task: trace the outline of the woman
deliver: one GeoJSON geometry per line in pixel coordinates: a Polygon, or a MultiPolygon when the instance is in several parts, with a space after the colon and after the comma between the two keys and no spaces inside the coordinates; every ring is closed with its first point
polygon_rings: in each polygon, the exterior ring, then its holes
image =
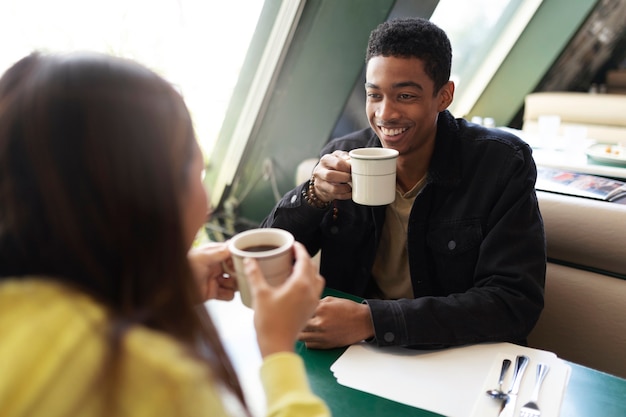
{"type": "MultiPolygon", "coordinates": [[[[197,416],[249,415],[237,378],[205,309],[198,308],[206,298],[231,299],[235,287],[223,275],[222,264],[230,255],[223,242],[188,252],[194,237],[207,218],[207,199],[201,180],[203,163],[187,108],[179,94],[158,75],[133,62],[96,54],[45,55],[33,54],[20,60],[0,78],[0,299],[0,407],[4,416],[197,416]]],[[[296,243],[294,272],[286,284],[277,289],[267,287],[254,260],[247,263],[255,304],[255,325],[263,362],[261,375],[267,389],[268,415],[329,415],[326,406],[309,391],[301,359],[292,351],[297,334],[313,312],[324,283],[304,248],[296,243]]]]}

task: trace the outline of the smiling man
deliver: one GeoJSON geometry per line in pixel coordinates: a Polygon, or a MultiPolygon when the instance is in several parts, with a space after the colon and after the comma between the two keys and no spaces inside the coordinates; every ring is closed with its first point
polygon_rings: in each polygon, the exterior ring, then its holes
{"type": "Polygon", "coordinates": [[[310,180],[286,194],[264,221],[262,226],[288,229],[313,253],[321,249],[321,272],[329,287],[365,298],[363,303],[332,297],[324,297],[300,337],[310,348],[333,348],[365,340],[380,345],[395,345],[419,348],[435,348],[491,341],[505,341],[523,344],[542,311],[546,263],[545,235],[535,193],[536,169],[529,146],[513,135],[456,119],[446,110],[454,98],[454,84],[449,80],[452,54],[447,34],[426,19],[410,18],[387,21],[371,32],[366,57],[366,112],[371,127],[328,142],[310,180]],[[348,151],[355,148],[380,146],[398,150],[395,202],[385,206],[366,207],[351,201],[351,168],[348,151]]]}

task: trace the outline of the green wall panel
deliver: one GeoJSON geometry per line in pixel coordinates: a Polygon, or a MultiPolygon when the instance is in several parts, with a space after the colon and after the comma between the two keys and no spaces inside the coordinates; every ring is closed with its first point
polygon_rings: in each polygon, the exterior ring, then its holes
{"type": "Polygon", "coordinates": [[[515,45],[469,114],[494,117],[497,125],[506,125],[512,120],[523,105],[525,96],[533,90],[576,32],[596,3],[596,0],[544,0],[515,45]]]}

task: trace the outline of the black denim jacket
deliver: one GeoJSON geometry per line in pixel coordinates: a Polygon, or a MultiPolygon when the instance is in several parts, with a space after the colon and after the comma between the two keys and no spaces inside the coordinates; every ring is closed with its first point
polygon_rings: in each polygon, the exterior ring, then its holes
{"type": "MultiPolygon", "coordinates": [[[[415,200],[408,224],[408,251],[414,299],[386,300],[366,299],[370,307],[375,330],[374,342],[380,345],[396,345],[420,348],[434,348],[490,341],[507,341],[523,344],[542,311],[546,263],[546,248],[544,230],[535,192],[536,169],[529,146],[510,133],[497,129],[488,129],[454,117],[445,110],[439,116],[435,147],[425,187],[415,200]]],[[[336,201],[327,209],[317,209],[307,204],[301,196],[306,182],[286,194],[261,225],[287,229],[314,254],[321,248],[321,272],[329,287],[363,297],[371,279],[371,271],[385,215],[385,207],[369,207],[356,204],[350,200],[336,201]]],[[[348,150],[359,147],[382,146],[375,133],[370,128],[330,141],[319,154],[324,155],[337,149],[348,150]]]]}

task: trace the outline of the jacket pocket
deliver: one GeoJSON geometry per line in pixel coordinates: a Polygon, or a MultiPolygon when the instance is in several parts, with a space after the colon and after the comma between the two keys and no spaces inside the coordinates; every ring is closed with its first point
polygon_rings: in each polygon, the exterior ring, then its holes
{"type": "Polygon", "coordinates": [[[436,277],[435,281],[445,293],[463,292],[473,286],[475,269],[479,254],[480,245],[483,239],[482,228],[479,219],[469,219],[453,222],[449,222],[433,225],[427,235],[427,244],[431,252],[436,270],[436,277]]]}

